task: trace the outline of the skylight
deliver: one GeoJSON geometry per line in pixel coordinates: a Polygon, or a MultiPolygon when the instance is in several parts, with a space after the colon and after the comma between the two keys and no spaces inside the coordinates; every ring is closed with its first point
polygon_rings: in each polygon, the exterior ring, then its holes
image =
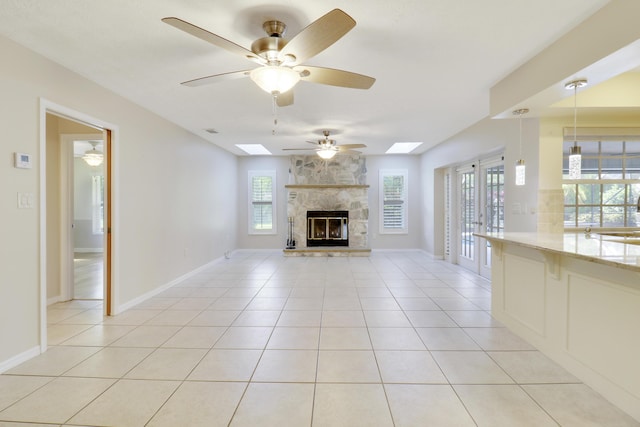
{"type": "Polygon", "coordinates": [[[386,154],[405,154],[409,153],[422,144],[422,142],[395,142],[386,152],[386,154]]]}
{"type": "Polygon", "coordinates": [[[251,155],[271,155],[272,153],[267,150],[262,144],[235,144],[238,148],[251,155]]]}

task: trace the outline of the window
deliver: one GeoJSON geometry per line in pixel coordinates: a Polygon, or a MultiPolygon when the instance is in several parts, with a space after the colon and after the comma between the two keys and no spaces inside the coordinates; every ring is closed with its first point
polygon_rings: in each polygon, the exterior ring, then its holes
{"type": "Polygon", "coordinates": [[[97,175],[92,177],[92,230],[93,234],[103,234],[104,230],[104,176],[99,176],[97,175]]]}
{"type": "Polygon", "coordinates": [[[504,231],[504,165],[496,165],[498,166],[486,167],[485,172],[485,228],[487,232],[497,232],[504,231]]]}
{"type": "Polygon", "coordinates": [[[276,177],[276,171],[249,171],[249,234],[276,234],[276,228],[275,199],[276,177]]]}
{"type": "Polygon", "coordinates": [[[473,234],[475,231],[477,221],[476,218],[476,201],[475,170],[471,170],[461,171],[459,175],[460,183],[460,246],[460,250],[459,255],[472,260],[475,259],[474,251],[475,247],[475,239],[473,234]]]}
{"type": "Polygon", "coordinates": [[[404,234],[408,232],[407,209],[407,200],[408,170],[381,170],[379,175],[380,181],[379,185],[380,211],[380,234],[404,234]]]}
{"type": "MultiPolygon", "coordinates": [[[[597,139],[578,138],[582,153],[582,174],[579,180],[568,180],[563,181],[564,199],[564,219],[565,227],[640,227],[640,213],[637,212],[640,195],[640,135],[627,137],[601,136],[597,139]]],[[[564,148],[563,173],[565,180],[568,175],[568,147],[573,145],[573,137],[565,137],[564,148]]]]}

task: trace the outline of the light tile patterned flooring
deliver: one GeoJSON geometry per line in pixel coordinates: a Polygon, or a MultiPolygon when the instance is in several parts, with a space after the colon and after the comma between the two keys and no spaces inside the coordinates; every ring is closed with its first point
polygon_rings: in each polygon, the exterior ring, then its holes
{"type": "Polygon", "coordinates": [[[0,426],[56,425],[109,426],[432,426],[636,426],[640,425],[490,317],[490,283],[451,264],[433,260],[418,252],[374,252],[370,258],[285,258],[278,252],[240,252],[130,310],[115,317],[102,318],[100,301],[76,301],[54,305],[48,311],[50,348],[46,353],[0,375],[0,426]]]}
{"type": "Polygon", "coordinates": [[[101,300],[103,297],[103,268],[104,262],[103,257],[103,253],[88,253],[76,252],[74,255],[74,295],[75,299],[96,299],[101,300]]]}

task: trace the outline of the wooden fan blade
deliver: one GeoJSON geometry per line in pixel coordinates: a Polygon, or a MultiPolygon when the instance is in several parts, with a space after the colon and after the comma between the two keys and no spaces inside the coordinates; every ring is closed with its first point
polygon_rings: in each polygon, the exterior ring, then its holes
{"type": "Polygon", "coordinates": [[[348,150],[358,148],[366,148],[366,145],[364,144],[343,144],[338,146],[339,150],[340,149],[348,150]]]}
{"type": "Polygon", "coordinates": [[[292,38],[283,49],[279,52],[279,59],[284,61],[287,56],[293,56],[295,59],[287,65],[295,65],[301,63],[323,51],[338,40],[353,28],[356,24],[355,20],[340,9],[334,9],[312,23],[305,28],[292,38]]]}
{"type": "Polygon", "coordinates": [[[226,39],[190,23],[175,17],[167,17],[162,19],[163,22],[187,33],[228,51],[232,53],[240,55],[248,59],[261,64],[265,63],[264,59],[258,56],[251,51],[226,39]]]}
{"type": "Polygon", "coordinates": [[[288,106],[293,104],[294,100],[294,93],[293,89],[290,90],[284,93],[277,95],[276,100],[276,102],[277,106],[282,107],[288,106]]]}
{"type": "Polygon", "coordinates": [[[196,87],[216,83],[222,81],[227,81],[242,78],[249,76],[250,70],[245,70],[241,71],[238,71],[219,74],[203,77],[183,82],[180,84],[191,87],[196,87]]]}
{"type": "Polygon", "coordinates": [[[342,154],[363,154],[359,151],[353,150],[339,150],[337,154],[339,155],[342,154]]]}
{"type": "Polygon", "coordinates": [[[322,84],[349,88],[364,89],[369,89],[375,81],[375,78],[347,71],[313,66],[295,66],[294,70],[301,73],[301,80],[322,84]]]}

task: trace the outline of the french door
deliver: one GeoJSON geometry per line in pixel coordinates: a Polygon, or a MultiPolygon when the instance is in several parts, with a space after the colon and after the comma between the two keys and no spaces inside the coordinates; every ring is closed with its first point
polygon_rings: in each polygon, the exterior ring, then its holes
{"type": "Polygon", "coordinates": [[[459,265],[487,278],[491,278],[491,242],[473,235],[478,233],[502,231],[504,227],[504,166],[501,160],[479,161],[471,165],[458,169],[458,216],[457,220],[458,228],[458,240],[457,244],[458,254],[457,260],[459,265]]]}

